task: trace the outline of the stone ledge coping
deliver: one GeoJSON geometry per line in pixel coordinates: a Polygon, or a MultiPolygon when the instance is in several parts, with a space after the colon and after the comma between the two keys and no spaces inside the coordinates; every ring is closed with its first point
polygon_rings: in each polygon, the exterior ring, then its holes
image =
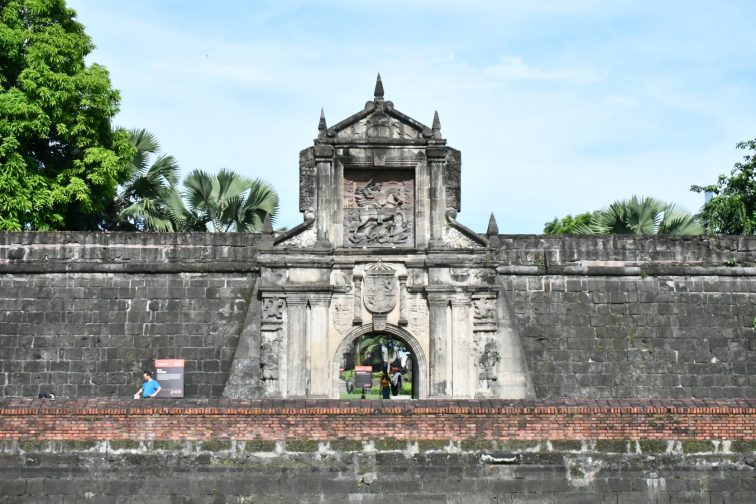
{"type": "Polygon", "coordinates": [[[107,398],[50,400],[12,398],[0,399],[0,416],[137,415],[248,415],[308,415],[312,416],[393,414],[416,415],[566,415],[605,414],[638,415],[661,414],[696,415],[756,415],[756,399],[669,399],[545,400],[443,400],[379,401],[310,399],[265,400],[183,399],[128,400],[107,398]]]}

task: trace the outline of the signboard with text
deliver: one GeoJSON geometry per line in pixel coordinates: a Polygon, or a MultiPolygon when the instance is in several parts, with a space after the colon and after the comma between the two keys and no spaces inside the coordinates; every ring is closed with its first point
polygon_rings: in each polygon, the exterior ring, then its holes
{"type": "Polygon", "coordinates": [[[184,359],[156,359],[155,364],[156,374],[155,378],[161,386],[161,390],[157,397],[160,398],[184,398],[184,359]]]}
{"type": "Polygon", "coordinates": [[[368,388],[372,387],[372,366],[355,366],[355,379],[354,384],[355,388],[359,388],[366,387],[368,388]]]}

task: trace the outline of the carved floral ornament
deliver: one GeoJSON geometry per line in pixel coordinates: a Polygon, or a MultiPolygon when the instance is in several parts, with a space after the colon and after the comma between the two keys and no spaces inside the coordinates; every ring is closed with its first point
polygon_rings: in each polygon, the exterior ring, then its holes
{"type": "Polygon", "coordinates": [[[282,297],[264,297],[262,301],[262,317],[264,322],[282,322],[285,305],[285,299],[282,297]]]}

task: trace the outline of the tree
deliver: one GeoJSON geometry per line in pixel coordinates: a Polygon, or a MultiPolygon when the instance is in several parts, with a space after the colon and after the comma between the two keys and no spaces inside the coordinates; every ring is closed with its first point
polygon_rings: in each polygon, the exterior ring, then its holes
{"type": "Polygon", "coordinates": [[[736,162],[729,178],[723,174],[719,176],[716,184],[705,186],[693,185],[690,190],[698,193],[705,192],[710,193],[714,196],[702,207],[699,216],[707,233],[718,234],[739,234],[743,235],[756,234],[756,155],[756,139],[737,143],[737,149],[748,149],[751,153],[743,156],[744,162],[736,162]]]}
{"type": "Polygon", "coordinates": [[[179,167],[177,161],[171,155],[158,155],[160,148],[156,136],[144,129],[129,131],[131,142],[136,150],[131,162],[131,173],[129,179],[122,185],[114,203],[116,214],[113,229],[124,230],[163,231],[177,231],[170,210],[178,178],[179,167]]]}
{"type": "Polygon", "coordinates": [[[701,234],[703,230],[696,217],[677,205],[649,197],[632,196],[630,199],[617,201],[602,209],[591,213],[585,213],[578,216],[582,222],[565,218],[560,221],[556,220],[546,224],[547,228],[559,230],[561,223],[565,221],[564,228],[569,227],[571,234],[669,234],[686,235],[701,234]]]}
{"type": "Polygon", "coordinates": [[[75,20],[75,12],[66,7],[64,0],[6,0],[0,3],[0,162],[0,229],[12,230],[75,229],[97,229],[101,224],[99,219],[115,194],[117,185],[127,178],[134,149],[125,130],[112,130],[111,121],[118,109],[120,95],[111,86],[107,69],[96,64],[86,66],[85,57],[94,47],[83,26],[75,20]]]}
{"type": "Polygon", "coordinates": [[[572,217],[572,215],[568,215],[561,219],[555,218],[551,221],[544,224],[544,234],[580,234],[579,231],[582,227],[587,226],[590,222],[593,214],[590,212],[585,212],[572,217]]]}
{"type": "MultiPolygon", "coordinates": [[[[216,175],[212,176],[202,170],[196,170],[189,174],[183,182],[189,213],[210,224],[214,231],[256,232],[261,230],[266,214],[274,221],[278,211],[279,201],[276,191],[270,184],[259,179],[252,180],[224,168],[216,175]]],[[[176,220],[181,220],[183,216],[175,215],[176,220]]]]}

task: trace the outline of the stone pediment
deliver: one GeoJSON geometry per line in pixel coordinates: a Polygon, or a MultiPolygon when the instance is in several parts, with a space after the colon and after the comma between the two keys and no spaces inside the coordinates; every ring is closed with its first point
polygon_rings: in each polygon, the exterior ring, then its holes
{"type": "Polygon", "coordinates": [[[383,87],[379,75],[377,80],[374,100],[367,102],[363,110],[328,128],[325,127],[325,119],[321,118],[320,132],[318,142],[325,143],[407,143],[414,144],[445,143],[440,136],[440,128],[433,127],[429,127],[395,109],[393,102],[383,100],[383,87]]]}

